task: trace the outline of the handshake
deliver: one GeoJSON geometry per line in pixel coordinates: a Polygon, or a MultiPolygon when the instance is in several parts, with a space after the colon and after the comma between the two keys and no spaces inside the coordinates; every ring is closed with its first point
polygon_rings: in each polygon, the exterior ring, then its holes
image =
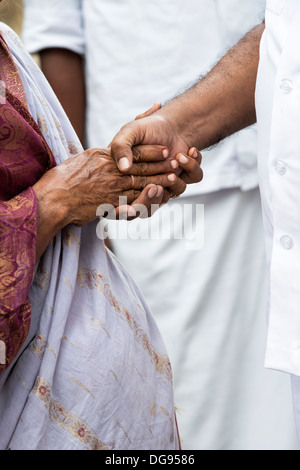
{"type": "MultiPolygon", "coordinates": [[[[156,104],[145,113],[138,116],[135,121],[124,126],[110,144],[111,156],[117,164],[118,168],[122,175],[130,176],[132,192],[127,194],[129,198],[129,205],[123,205],[116,208],[115,216],[131,220],[142,214],[136,208],[144,207],[146,212],[145,216],[152,216],[151,207],[160,206],[168,202],[170,198],[175,198],[184,193],[188,184],[198,183],[203,179],[203,173],[201,167],[201,154],[195,147],[189,148],[187,143],[171,128],[170,123],[154,113],[160,110],[160,105],[156,104]]],[[[98,211],[98,216],[103,214],[98,211]]]]}
{"type": "Polygon", "coordinates": [[[156,104],[152,109],[121,129],[108,148],[98,148],[90,149],[71,158],[46,172],[34,186],[39,208],[40,226],[49,226],[49,213],[55,222],[53,232],[70,224],[74,224],[80,227],[102,215],[98,210],[107,207],[114,208],[114,218],[132,220],[139,216],[141,206],[143,206],[143,217],[152,215],[152,209],[168,202],[170,198],[178,197],[184,192],[188,184],[200,182],[203,176],[201,166],[201,154],[196,148],[188,145],[170,126],[169,122],[155,112],[161,108],[156,104]]]}

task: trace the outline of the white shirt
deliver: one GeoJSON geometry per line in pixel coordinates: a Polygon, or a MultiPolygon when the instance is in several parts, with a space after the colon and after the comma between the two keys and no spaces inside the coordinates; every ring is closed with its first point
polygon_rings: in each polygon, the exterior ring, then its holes
{"type": "Polygon", "coordinates": [[[270,306],[269,329],[266,362],[267,367],[281,370],[300,376],[300,58],[299,54],[300,34],[300,4],[298,0],[267,0],[266,29],[261,44],[261,58],[258,77],[256,97],[259,135],[259,175],[264,214],[268,262],[270,270],[270,306]]]}
{"type": "MultiPolygon", "coordinates": [[[[88,96],[88,110],[87,119],[88,143],[89,147],[108,145],[121,126],[157,102],[163,102],[171,98],[183,87],[211,69],[218,59],[250,29],[263,20],[266,0],[156,0],[147,1],[135,0],[25,0],[25,15],[24,38],[27,48],[33,53],[48,47],[64,47],[86,56],[86,73],[88,96]]],[[[205,180],[202,184],[190,186],[185,195],[210,192],[226,188],[239,187],[245,191],[257,186],[257,149],[256,128],[253,127],[227,140],[215,149],[204,153],[204,164],[205,180]]]]}

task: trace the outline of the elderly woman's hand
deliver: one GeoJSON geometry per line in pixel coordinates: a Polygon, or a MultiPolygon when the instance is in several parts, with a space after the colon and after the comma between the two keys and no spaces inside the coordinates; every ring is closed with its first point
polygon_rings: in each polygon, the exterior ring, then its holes
{"type": "Polygon", "coordinates": [[[34,186],[38,204],[39,218],[37,249],[37,257],[40,257],[56,233],[67,225],[71,223],[81,226],[95,219],[97,210],[100,205],[107,204],[119,208],[120,197],[127,198],[127,209],[133,203],[145,204],[149,209],[151,204],[160,205],[165,197],[167,191],[177,195],[183,194],[187,184],[175,174],[180,172],[180,163],[174,159],[163,159],[163,152],[164,148],[159,146],[145,146],[134,149],[135,161],[130,174],[125,174],[120,172],[113,158],[111,158],[109,149],[91,149],[69,159],[46,173],[34,186]]]}

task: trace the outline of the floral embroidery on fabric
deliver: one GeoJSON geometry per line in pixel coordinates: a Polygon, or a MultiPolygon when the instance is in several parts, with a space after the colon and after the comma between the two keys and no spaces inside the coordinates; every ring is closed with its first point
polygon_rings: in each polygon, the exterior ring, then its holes
{"type": "MultiPolygon", "coordinates": [[[[34,246],[37,228],[36,211],[37,210],[35,197],[31,189],[10,201],[0,203],[1,210],[0,227],[0,238],[1,242],[0,249],[0,314],[10,313],[20,306],[19,296],[27,298],[28,292],[28,267],[34,246]],[[24,241],[24,245],[20,243],[16,252],[14,245],[18,242],[24,241]],[[26,242],[32,245],[31,249],[26,248],[26,242]],[[15,239],[13,246],[12,239],[13,233],[15,239]],[[17,295],[16,288],[18,289],[19,295],[17,295]]],[[[30,283],[32,279],[33,268],[30,274],[30,283]]]]}
{"type": "Polygon", "coordinates": [[[79,142],[70,142],[69,140],[68,145],[68,147],[70,155],[74,155],[72,156],[79,154],[82,150],[81,146],[77,143],[79,142]]]}
{"type": "Polygon", "coordinates": [[[32,342],[30,346],[30,350],[41,360],[42,359],[44,355],[45,349],[48,349],[54,356],[56,359],[56,354],[53,349],[47,342],[46,340],[41,333],[38,333],[35,338],[32,342]]]}
{"type": "Polygon", "coordinates": [[[72,227],[68,227],[63,230],[63,240],[65,245],[66,245],[73,250],[74,250],[77,255],[77,257],[79,257],[80,245],[80,239],[72,229],[72,227]]]}
{"type": "Polygon", "coordinates": [[[63,240],[66,246],[67,246],[76,252],[77,256],[78,257],[79,257],[80,245],[80,240],[76,234],[72,231],[72,227],[68,227],[63,230],[63,240]]]}
{"type": "Polygon", "coordinates": [[[109,450],[108,446],[99,440],[99,439],[95,432],[82,420],[64,407],[57,401],[54,400],[51,395],[51,388],[48,382],[43,377],[38,377],[33,391],[37,398],[41,400],[49,412],[49,418],[56,424],[71,434],[72,438],[79,439],[87,450],[109,450]]]}
{"type": "Polygon", "coordinates": [[[1,78],[5,83],[6,87],[10,89],[17,98],[22,102],[24,106],[28,109],[26,94],[17,68],[12,58],[8,47],[0,31],[1,51],[1,59],[2,74],[1,78]],[[9,87],[7,83],[7,82],[9,82],[9,87]]]}
{"type": "Polygon", "coordinates": [[[147,334],[139,326],[132,315],[128,311],[114,296],[109,285],[103,276],[96,270],[92,270],[80,267],[78,273],[77,280],[81,288],[97,289],[98,291],[103,292],[108,301],[113,307],[115,312],[124,320],[125,320],[132,331],[134,335],[135,340],[139,342],[150,357],[159,373],[165,375],[169,381],[172,381],[172,371],[170,362],[168,357],[162,354],[157,353],[149,341],[147,334]]]}
{"type": "Polygon", "coordinates": [[[37,226],[37,207],[34,192],[30,189],[24,193],[7,202],[0,202],[0,209],[1,213],[0,224],[0,338],[6,345],[6,363],[0,365],[0,372],[4,370],[13,360],[27,337],[30,327],[31,309],[28,297],[28,293],[33,276],[35,253],[35,245],[37,226]]]}

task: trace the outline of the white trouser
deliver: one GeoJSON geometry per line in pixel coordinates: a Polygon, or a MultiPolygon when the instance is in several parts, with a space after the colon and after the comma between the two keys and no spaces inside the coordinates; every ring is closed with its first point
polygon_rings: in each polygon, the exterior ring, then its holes
{"type": "MultiPolygon", "coordinates": [[[[168,220],[170,208],[174,210],[175,217],[171,221],[170,233],[180,233],[182,223],[183,205],[205,205],[205,241],[203,249],[191,250],[186,239],[111,240],[115,253],[139,285],[157,321],[167,346],[174,372],[175,402],[179,410],[178,419],[183,449],[230,450],[285,450],[298,448],[293,415],[290,381],[288,376],[282,373],[264,369],[264,359],[267,329],[266,308],[268,285],[265,264],[263,232],[259,191],[242,192],[238,189],[231,189],[200,196],[180,198],[165,206],[150,220],[132,222],[134,228],[141,223],[145,235],[149,230],[149,223],[154,227],[153,233],[157,233],[159,221],[168,220]]],[[[110,234],[115,233],[117,225],[122,227],[124,237],[128,226],[126,222],[113,222],[110,226],[110,234]]],[[[200,234],[203,227],[200,220],[198,228],[200,234]]]]}

